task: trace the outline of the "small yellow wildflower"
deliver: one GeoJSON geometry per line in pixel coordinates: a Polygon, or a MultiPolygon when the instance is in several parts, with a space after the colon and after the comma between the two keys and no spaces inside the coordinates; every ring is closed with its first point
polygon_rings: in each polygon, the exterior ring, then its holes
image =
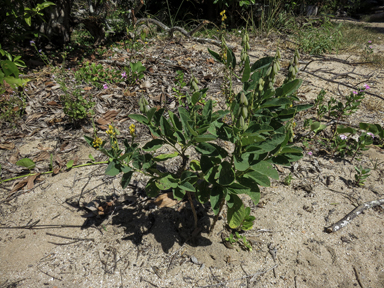
{"type": "Polygon", "coordinates": [[[114,129],[112,125],[109,125],[109,128],[106,132],[106,134],[113,136],[115,136],[116,132],[115,134],[114,129]]]}
{"type": "Polygon", "coordinates": [[[135,130],[135,125],[133,124],[132,123],[129,127],[130,132],[131,136],[134,136],[135,130]]]}
{"type": "Polygon", "coordinates": [[[98,137],[97,137],[93,140],[92,145],[94,148],[99,148],[102,144],[102,140],[98,137]]]}
{"type": "Polygon", "coordinates": [[[224,20],[227,19],[227,15],[226,17],[225,12],[227,11],[223,10],[220,14],[222,17],[222,22],[226,21],[224,20]]]}
{"type": "Polygon", "coordinates": [[[220,15],[223,16],[226,12],[224,9],[221,13],[220,11],[220,15]]]}
{"type": "Polygon", "coordinates": [[[145,42],[145,44],[148,44],[148,42],[145,42]]]}
{"type": "Polygon", "coordinates": [[[295,123],[297,122],[293,122],[292,127],[295,128],[297,124],[295,123]]]}

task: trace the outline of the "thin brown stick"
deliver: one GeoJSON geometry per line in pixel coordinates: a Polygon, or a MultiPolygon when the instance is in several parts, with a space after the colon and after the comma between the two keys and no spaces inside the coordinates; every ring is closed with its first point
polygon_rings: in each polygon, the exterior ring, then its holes
{"type": "Polygon", "coordinates": [[[356,277],[356,279],[361,288],[365,288],[364,287],[361,280],[360,276],[355,266],[352,266],[354,270],[356,277]]]}
{"type": "Polygon", "coordinates": [[[191,195],[189,191],[187,191],[187,195],[191,206],[194,218],[194,228],[197,229],[197,221],[198,221],[196,212],[193,202],[191,195]]]}
{"type": "Polygon", "coordinates": [[[365,210],[378,206],[383,205],[384,203],[384,199],[380,199],[378,200],[368,201],[357,207],[348,214],[343,218],[334,224],[330,226],[325,228],[325,231],[329,233],[335,232],[348,225],[351,221],[365,210]]]}
{"type": "Polygon", "coordinates": [[[72,237],[64,236],[60,235],[47,232],[46,231],[46,235],[57,237],[59,237],[65,239],[81,241],[95,241],[95,239],[93,238],[82,238],[72,237]]]}

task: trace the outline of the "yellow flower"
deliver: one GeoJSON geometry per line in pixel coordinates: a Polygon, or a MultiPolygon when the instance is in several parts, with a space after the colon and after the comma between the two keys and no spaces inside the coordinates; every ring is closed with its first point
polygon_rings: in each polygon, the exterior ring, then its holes
{"type": "Polygon", "coordinates": [[[295,123],[297,122],[293,122],[292,127],[295,128],[297,124],[295,123]]]}
{"type": "Polygon", "coordinates": [[[98,137],[96,137],[93,141],[92,146],[95,148],[99,148],[102,144],[102,140],[98,137]]]}
{"type": "Polygon", "coordinates": [[[222,18],[222,22],[226,21],[224,20],[227,19],[226,15],[223,15],[222,18]]]}
{"type": "Polygon", "coordinates": [[[135,125],[133,124],[132,123],[129,127],[130,132],[131,136],[134,136],[135,130],[135,125]]]}
{"type": "Polygon", "coordinates": [[[220,15],[223,16],[226,12],[224,9],[221,13],[220,11],[220,15]]]}

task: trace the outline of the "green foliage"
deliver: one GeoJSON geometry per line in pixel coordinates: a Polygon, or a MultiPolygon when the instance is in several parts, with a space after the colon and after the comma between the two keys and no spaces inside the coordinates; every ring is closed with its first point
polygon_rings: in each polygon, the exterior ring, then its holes
{"type": "Polygon", "coordinates": [[[65,93],[59,97],[62,103],[64,113],[69,117],[72,122],[77,122],[83,120],[87,118],[94,113],[92,108],[96,104],[93,101],[85,99],[82,94],[81,89],[77,88],[73,91],[69,91],[66,87],[64,83],[60,83],[61,87],[64,92],[65,93]]]}
{"type": "Polygon", "coordinates": [[[18,67],[26,67],[24,62],[21,60],[21,56],[16,56],[12,55],[8,52],[2,49],[0,44],[0,93],[4,93],[4,81],[8,83],[15,91],[19,87],[24,87],[29,80],[30,79],[23,79],[19,78],[20,71],[19,71],[18,67]]]}
{"type": "Polygon", "coordinates": [[[240,234],[240,233],[236,231],[235,234],[231,233],[229,237],[228,237],[224,239],[232,244],[237,243],[239,243],[242,248],[247,250],[252,251],[252,247],[250,243],[248,241],[245,236],[240,234]]]}
{"type": "Polygon", "coordinates": [[[97,88],[101,89],[105,83],[114,84],[112,83],[126,82],[130,85],[136,84],[135,83],[144,77],[145,68],[140,61],[136,63],[130,63],[130,67],[123,70],[114,69],[110,68],[106,68],[100,64],[96,65],[95,63],[90,64],[89,62],[85,62],[87,63],[77,71],[75,73],[75,77],[78,82],[83,81],[89,84],[94,84],[97,88]]]}
{"type": "MultiPolygon", "coordinates": [[[[202,203],[210,202],[215,215],[219,214],[225,203],[228,210],[228,224],[232,229],[251,230],[255,218],[251,216],[249,207],[245,207],[239,195],[246,194],[257,204],[260,198],[260,186],[270,186],[270,178],[279,179],[278,172],[274,169],[273,164],[287,165],[302,158],[302,149],[288,144],[292,136],[291,121],[298,111],[309,108],[293,104],[296,99],[294,95],[303,81],[297,79],[285,83],[280,87],[274,88],[275,78],[280,68],[278,53],[276,57],[266,57],[251,65],[247,56],[242,75],[237,77],[243,82],[243,90],[234,97],[228,104],[229,109],[213,111],[213,100],[208,100],[204,106],[196,105],[205,95],[208,89],[200,89],[191,83],[193,93],[185,96],[188,106],[184,107],[180,106],[177,113],[149,107],[146,99],[142,98],[139,102],[140,109],[143,114],[131,114],[130,118],[147,126],[155,139],[148,142],[141,149],[133,142],[124,141],[125,152],[118,148],[118,143],[111,145],[110,149],[98,148],[111,159],[106,174],[111,175],[123,174],[122,186],[127,186],[134,170],[138,170],[150,177],[146,187],[146,192],[149,197],[154,197],[162,191],[171,190],[175,199],[183,199],[185,195],[194,192],[198,201],[202,203]],[[180,156],[182,164],[176,173],[162,172],[157,167],[163,165],[163,161],[180,156]],[[213,142],[219,139],[233,143],[236,147],[232,153],[213,142]],[[167,154],[155,156],[153,152],[166,144],[173,148],[174,152],[167,154]],[[199,155],[199,159],[194,161],[188,167],[189,157],[186,153],[188,148],[193,148],[199,155]],[[230,121],[225,120],[227,114],[231,117],[230,121]]],[[[233,51],[226,49],[227,59],[210,50],[213,57],[224,64],[233,74],[237,64],[233,51]]],[[[91,147],[94,139],[86,138],[91,147]]]]}
{"type": "Polygon", "coordinates": [[[311,21],[305,24],[299,29],[297,29],[297,33],[295,34],[296,40],[299,44],[300,50],[306,53],[312,54],[319,55],[333,51],[337,52],[342,42],[341,23],[337,25],[333,24],[328,18],[324,18],[324,20],[320,27],[316,27],[314,22],[311,21]]]}
{"type": "Polygon", "coordinates": [[[355,181],[356,185],[360,186],[364,186],[364,184],[366,180],[370,175],[371,174],[367,174],[371,171],[369,168],[364,168],[360,165],[359,167],[354,167],[356,171],[355,177],[355,181]]]}
{"type": "Polygon", "coordinates": [[[23,158],[21,159],[16,162],[16,165],[27,168],[27,169],[32,170],[35,168],[35,164],[31,159],[27,158],[23,158]]]}
{"type": "MultiPolygon", "coordinates": [[[[0,123],[3,122],[10,123],[14,126],[15,126],[18,119],[19,119],[23,112],[25,108],[26,104],[25,105],[25,100],[22,96],[16,94],[16,91],[15,93],[8,95],[0,95],[0,99],[1,103],[0,108],[0,123]]],[[[0,93],[2,93],[1,90],[0,93]]]]}

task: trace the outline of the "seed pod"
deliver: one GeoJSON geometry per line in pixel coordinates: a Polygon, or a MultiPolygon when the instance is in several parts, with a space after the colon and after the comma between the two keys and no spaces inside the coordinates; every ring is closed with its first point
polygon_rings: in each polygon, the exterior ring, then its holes
{"type": "Polygon", "coordinates": [[[277,71],[280,71],[281,67],[279,61],[276,62],[277,67],[277,71]]]}
{"type": "Polygon", "coordinates": [[[294,73],[294,66],[290,65],[288,70],[290,74],[291,72],[291,74],[294,73]]]}
{"type": "Polygon", "coordinates": [[[248,115],[248,108],[246,107],[242,107],[242,117],[243,115],[244,119],[247,119],[248,115]]]}
{"type": "Polygon", "coordinates": [[[239,128],[243,129],[245,124],[245,120],[244,120],[243,116],[240,116],[239,125],[240,127],[239,128]]]}
{"type": "Polygon", "coordinates": [[[269,82],[269,89],[271,89],[272,91],[273,87],[273,83],[271,82],[269,82]]]}
{"type": "Polygon", "coordinates": [[[245,31],[246,41],[249,42],[249,34],[246,32],[245,31]]]}
{"type": "Polygon", "coordinates": [[[259,84],[259,90],[260,92],[263,91],[263,85],[261,84],[259,84]]]}
{"type": "Polygon", "coordinates": [[[240,96],[240,104],[242,104],[244,106],[248,106],[248,102],[247,98],[243,92],[242,92],[240,96]]]}
{"type": "Polygon", "coordinates": [[[276,62],[274,63],[273,64],[273,73],[276,74],[277,74],[278,70],[277,71],[277,66],[276,62]]]}
{"type": "Polygon", "coordinates": [[[269,76],[271,74],[272,70],[272,65],[267,69],[266,74],[266,76],[269,76]]]}
{"type": "Polygon", "coordinates": [[[200,90],[199,89],[199,88],[196,82],[193,81],[192,84],[192,88],[196,91],[200,90]]]}
{"type": "Polygon", "coordinates": [[[297,74],[299,70],[298,71],[298,66],[294,66],[295,74],[297,74]]]}
{"type": "Polygon", "coordinates": [[[276,53],[277,59],[280,59],[281,57],[281,55],[279,50],[278,47],[276,53]]]}
{"type": "Polygon", "coordinates": [[[299,62],[299,59],[297,55],[295,55],[294,58],[294,62],[297,66],[299,62]]]}
{"type": "Polygon", "coordinates": [[[242,46],[244,47],[247,42],[245,33],[242,38],[242,46]]]}
{"type": "Polygon", "coordinates": [[[249,42],[246,42],[246,50],[250,50],[250,47],[249,42]]]}

